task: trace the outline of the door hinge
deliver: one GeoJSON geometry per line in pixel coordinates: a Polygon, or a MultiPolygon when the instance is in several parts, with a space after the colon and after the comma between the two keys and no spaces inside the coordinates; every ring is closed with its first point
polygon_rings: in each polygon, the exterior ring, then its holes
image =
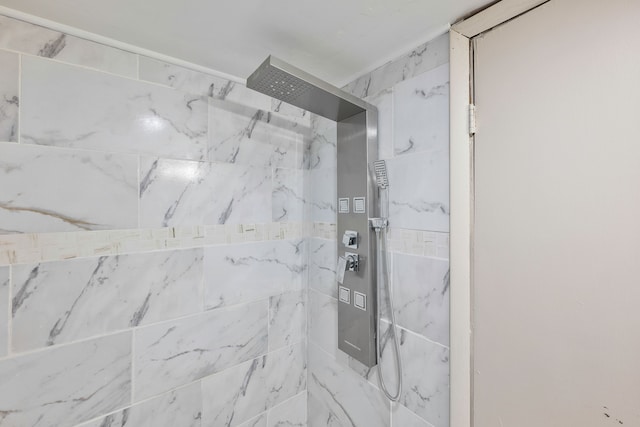
{"type": "Polygon", "coordinates": [[[469,135],[473,135],[475,134],[477,129],[476,126],[476,106],[473,104],[469,104],[469,119],[468,123],[469,129],[469,135]]]}

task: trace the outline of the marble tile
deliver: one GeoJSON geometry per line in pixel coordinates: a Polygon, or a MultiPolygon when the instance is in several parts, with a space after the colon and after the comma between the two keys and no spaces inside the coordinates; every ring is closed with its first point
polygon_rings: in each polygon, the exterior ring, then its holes
{"type": "Polygon", "coordinates": [[[307,172],[307,176],[309,184],[308,189],[308,196],[306,196],[308,213],[307,217],[314,222],[320,222],[337,223],[337,212],[336,208],[337,198],[337,174],[336,169],[312,169],[307,172]]]}
{"type": "Polygon", "coordinates": [[[381,159],[391,159],[394,155],[394,151],[393,147],[394,141],[394,96],[393,89],[389,88],[382,91],[366,100],[377,107],[378,111],[378,157],[381,159]]]}
{"type": "Polygon", "coordinates": [[[126,51],[65,34],[19,20],[0,15],[0,48],[12,50],[24,53],[43,57],[96,69],[119,75],[135,78],[137,74],[137,55],[126,51]]]}
{"type": "Polygon", "coordinates": [[[13,350],[18,352],[72,341],[121,329],[152,323],[201,311],[202,262],[203,258],[202,248],[131,255],[109,256],[46,263],[17,265],[13,267],[13,350]]]}
{"type": "Polygon", "coordinates": [[[446,346],[449,346],[449,261],[417,256],[394,253],[393,285],[395,292],[395,305],[396,319],[399,325],[423,336],[446,346]]]}
{"type": "Polygon", "coordinates": [[[19,59],[17,54],[9,52],[0,51],[0,141],[13,142],[17,142],[18,138],[19,102],[19,59]]]}
{"type": "MultiPolygon", "coordinates": [[[[399,332],[401,357],[403,364],[403,390],[399,402],[411,411],[434,426],[439,427],[447,427],[449,423],[449,349],[425,339],[416,334],[400,328],[399,332]]],[[[393,356],[391,355],[392,347],[392,341],[388,322],[381,322],[383,343],[382,356],[382,369],[387,385],[391,390],[395,390],[396,384],[396,375],[393,356]]],[[[370,381],[377,381],[377,376],[371,376],[370,381]]]]}
{"type": "Polygon", "coordinates": [[[307,418],[308,427],[343,427],[336,415],[335,415],[318,399],[312,394],[308,393],[307,403],[308,413],[308,420],[307,418]]]}
{"type": "Polygon", "coordinates": [[[202,400],[200,384],[194,383],[183,388],[177,389],[165,394],[90,422],[79,425],[78,427],[201,427],[202,400]]]}
{"type": "Polygon", "coordinates": [[[370,427],[389,427],[390,421],[389,403],[382,393],[363,378],[349,368],[339,364],[323,351],[311,344],[309,344],[309,380],[308,389],[311,396],[325,408],[325,415],[332,425],[337,425],[355,427],[365,426],[370,427]]]}
{"type": "Polygon", "coordinates": [[[311,114],[307,111],[300,108],[279,100],[272,98],[271,103],[271,111],[290,116],[299,117],[310,119],[311,114]]]}
{"type": "Polygon", "coordinates": [[[309,294],[309,340],[326,352],[336,358],[338,351],[338,300],[310,289],[309,294]]]}
{"type": "Polygon", "coordinates": [[[392,408],[392,426],[413,427],[433,427],[431,424],[422,419],[402,405],[394,405],[392,408]]]}
{"type": "Polygon", "coordinates": [[[268,305],[266,301],[262,301],[226,309],[217,310],[182,319],[135,329],[135,346],[134,351],[135,381],[134,394],[136,401],[170,390],[175,387],[186,384],[256,357],[267,352],[268,305]]]}
{"type": "Polygon", "coordinates": [[[232,223],[262,223],[271,222],[272,212],[271,204],[272,190],[270,169],[239,165],[164,159],[142,157],[140,161],[140,219],[141,227],[148,228],[172,226],[225,224],[232,223]]]}
{"type": "Polygon", "coordinates": [[[140,79],[168,86],[186,92],[232,102],[264,110],[270,110],[272,102],[271,98],[258,92],[248,89],[244,85],[233,82],[218,76],[208,74],[143,56],[140,56],[140,79]]]}
{"type": "Polygon", "coordinates": [[[131,333],[127,332],[95,339],[0,361],[0,400],[2,404],[2,424],[9,426],[71,426],[128,405],[130,399],[131,377],[131,333]]]}
{"type": "Polygon", "coordinates": [[[337,261],[337,245],[335,240],[312,238],[309,241],[309,286],[317,291],[332,297],[337,298],[336,265],[337,261]]]}
{"type": "Polygon", "coordinates": [[[0,234],[14,233],[49,232],[137,228],[137,175],[138,164],[136,156],[125,154],[112,154],[34,146],[22,144],[0,143],[0,180],[3,184],[0,188],[0,234]]]}
{"type": "Polygon", "coordinates": [[[9,297],[10,275],[10,267],[0,267],[0,358],[6,356],[8,351],[8,335],[9,297]]]}
{"type": "Polygon", "coordinates": [[[252,301],[279,294],[286,290],[301,290],[306,270],[303,248],[304,240],[294,240],[272,241],[220,246],[216,246],[205,248],[204,262],[204,299],[206,308],[215,308],[252,301]]]}
{"type": "Polygon", "coordinates": [[[167,88],[32,57],[22,57],[21,142],[62,147],[94,149],[114,152],[143,153],[170,158],[202,160],[206,157],[207,134],[207,101],[198,96],[188,95],[167,88]]]}
{"type": "Polygon", "coordinates": [[[203,425],[212,427],[227,426],[236,426],[302,392],[306,387],[306,351],[304,345],[296,345],[273,352],[204,379],[202,383],[204,404],[203,409],[203,425]]]}
{"type": "Polygon", "coordinates": [[[261,414],[243,423],[238,425],[238,427],[267,427],[267,415],[268,413],[266,411],[261,414]]]}
{"type": "Polygon", "coordinates": [[[399,156],[387,161],[387,167],[389,183],[389,222],[391,227],[421,230],[449,232],[449,166],[448,151],[439,151],[418,153],[408,156],[399,156]]]}
{"type": "Polygon", "coordinates": [[[307,393],[305,391],[279,405],[272,408],[268,413],[267,427],[307,427],[307,393]]]}
{"type": "Polygon", "coordinates": [[[448,33],[446,33],[430,41],[419,46],[401,57],[382,66],[373,71],[358,78],[344,87],[345,90],[361,98],[366,98],[377,94],[381,91],[391,87],[397,83],[432,69],[449,61],[449,38],[448,33]]]}
{"type": "Polygon", "coordinates": [[[449,141],[449,64],[444,64],[434,69],[402,82],[394,87],[394,151],[396,155],[400,155],[425,151],[430,152],[448,151],[449,141]]]}
{"type": "Polygon", "coordinates": [[[302,150],[305,134],[309,133],[309,127],[290,116],[286,116],[225,101],[221,101],[213,99],[210,103],[209,124],[209,143],[208,150],[209,160],[214,161],[260,166],[298,168],[297,151],[302,150]]]}
{"type": "Polygon", "coordinates": [[[306,294],[302,291],[293,291],[270,297],[269,322],[269,351],[294,344],[306,340],[307,323],[306,294]]]}
{"type": "Polygon", "coordinates": [[[311,138],[305,164],[308,169],[335,169],[337,162],[337,126],[336,122],[314,114],[311,114],[311,138]]]}
{"type": "Polygon", "coordinates": [[[304,194],[303,171],[299,169],[287,169],[279,168],[274,170],[273,181],[272,206],[272,220],[275,222],[286,222],[290,221],[301,222],[304,220],[305,203],[304,194]]]}

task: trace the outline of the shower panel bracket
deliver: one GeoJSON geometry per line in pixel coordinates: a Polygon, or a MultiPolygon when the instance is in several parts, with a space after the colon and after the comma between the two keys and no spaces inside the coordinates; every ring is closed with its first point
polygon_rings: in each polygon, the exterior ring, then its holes
{"type": "Polygon", "coordinates": [[[247,87],[268,95],[308,111],[337,122],[337,239],[337,252],[340,256],[335,286],[338,296],[338,348],[368,367],[375,366],[376,362],[376,262],[375,233],[369,225],[369,218],[379,216],[378,205],[378,189],[369,171],[369,165],[378,159],[377,124],[378,120],[376,107],[279,59],[269,56],[247,80],[247,87]],[[353,265],[352,259],[357,260],[357,266],[353,265]]]}

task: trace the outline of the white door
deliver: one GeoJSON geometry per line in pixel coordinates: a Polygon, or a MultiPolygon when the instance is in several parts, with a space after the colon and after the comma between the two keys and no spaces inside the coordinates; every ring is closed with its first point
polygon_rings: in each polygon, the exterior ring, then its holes
{"type": "Polygon", "coordinates": [[[473,270],[473,415],[475,427],[539,427],[640,426],[640,0],[553,0],[474,39],[474,98],[477,109],[478,130],[475,139],[475,194],[473,270]]]}

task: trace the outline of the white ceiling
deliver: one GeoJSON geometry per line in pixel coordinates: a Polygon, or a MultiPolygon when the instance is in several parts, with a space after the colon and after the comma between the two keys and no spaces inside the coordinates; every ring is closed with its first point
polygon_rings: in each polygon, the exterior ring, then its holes
{"type": "Polygon", "coordinates": [[[357,76],[393,59],[446,30],[449,24],[492,0],[57,0],[0,0],[0,5],[143,48],[246,79],[268,54],[272,54],[334,84],[342,85],[357,76]]]}

